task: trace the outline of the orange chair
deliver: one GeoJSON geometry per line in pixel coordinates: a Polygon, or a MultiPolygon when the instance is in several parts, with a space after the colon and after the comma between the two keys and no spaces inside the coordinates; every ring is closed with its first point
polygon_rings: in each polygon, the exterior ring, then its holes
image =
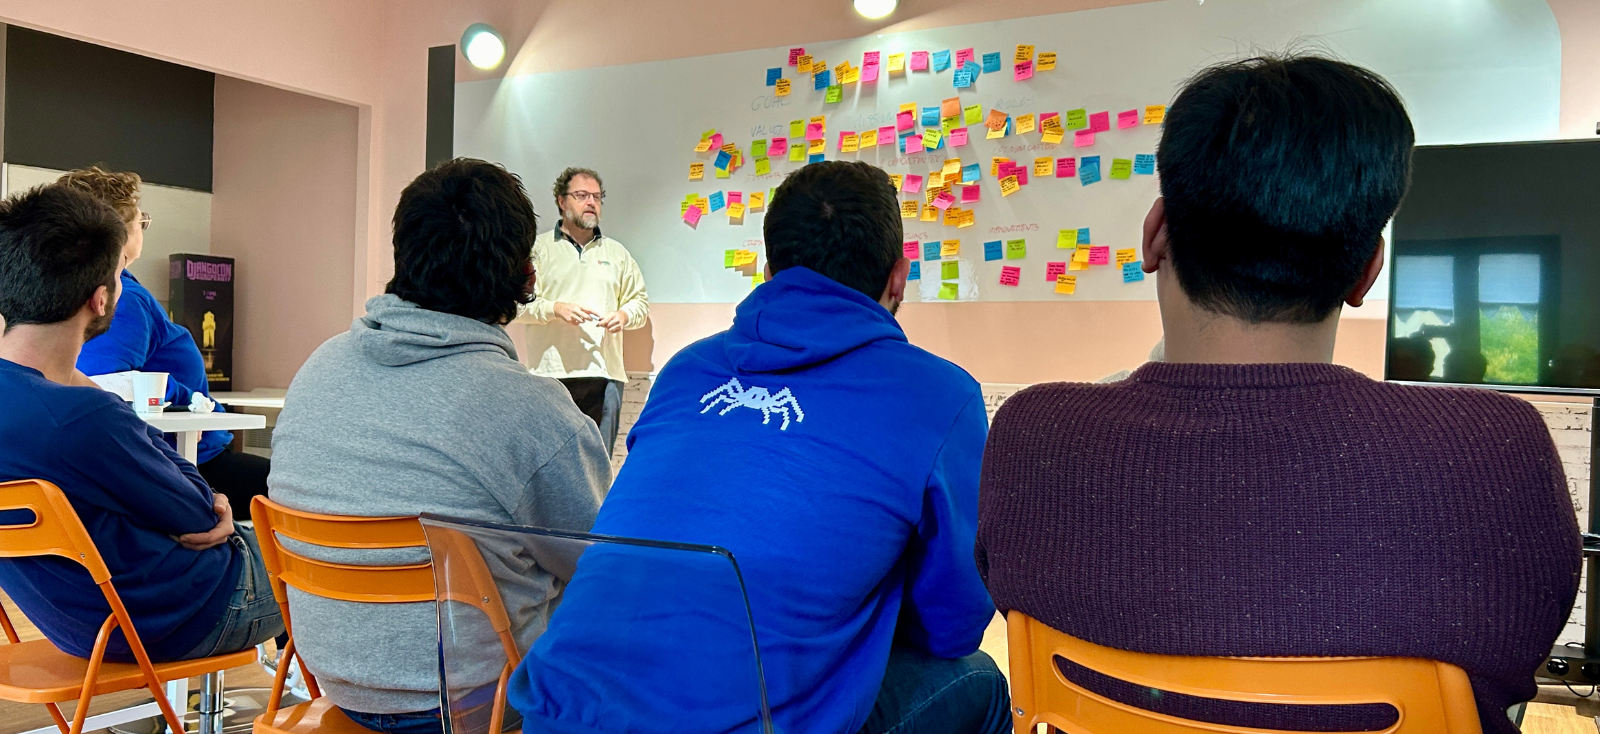
{"type": "Polygon", "coordinates": [[[0,646],[0,700],[45,704],[62,734],[81,734],[93,696],[144,687],[151,691],[171,731],[183,732],[183,725],[162,690],[163,683],[199,675],[214,675],[225,669],[253,663],[257,657],[254,648],[215,657],[153,664],[111,580],[111,574],[77,514],[57,485],[41,480],[23,480],[0,483],[0,511],[29,509],[36,519],[28,525],[0,525],[0,558],[57,556],[82,565],[103,594],[112,612],[101,626],[88,660],[65,654],[45,639],[22,643],[6,613],[0,608],[0,624],[10,644],[0,646]],[[121,629],[137,663],[104,662],[103,656],[114,629],[121,629]],[[56,704],[76,699],[74,716],[70,726],[56,704]]]}
{"type": "MultiPolygon", "coordinates": [[[[282,693],[290,662],[295,659],[295,644],[286,591],[288,587],[326,598],[365,603],[402,603],[435,602],[436,596],[432,562],[392,566],[348,565],[313,559],[283,547],[279,536],[326,548],[351,549],[390,549],[428,546],[428,542],[417,517],[368,517],[327,515],[291,510],[260,495],[252,500],[252,514],[265,563],[289,636],[279,663],[266,712],[254,721],[253,734],[371,734],[323,697],[302,657],[298,662],[313,700],[280,711],[282,693]]],[[[461,539],[465,545],[452,553],[452,559],[469,557],[464,548],[470,547],[481,572],[470,572],[476,597],[453,599],[472,604],[487,613],[513,661],[520,659],[510,632],[510,624],[501,599],[486,566],[468,539],[461,539]]],[[[512,663],[502,672],[493,719],[496,726],[502,721],[506,687],[512,663]]]]}
{"type": "Polygon", "coordinates": [[[1099,646],[1055,630],[1019,612],[1007,613],[1014,732],[1031,734],[1040,722],[1071,734],[1171,734],[1214,732],[1275,734],[1276,730],[1250,729],[1180,719],[1116,702],[1077,685],[1063,677],[1054,659],[1058,656],[1115,679],[1164,691],[1206,698],[1257,703],[1315,705],[1388,704],[1400,712],[1396,723],[1378,734],[1481,734],[1481,726],[1468,678],[1458,666],[1418,658],[1209,658],[1136,653],[1099,646]]]}

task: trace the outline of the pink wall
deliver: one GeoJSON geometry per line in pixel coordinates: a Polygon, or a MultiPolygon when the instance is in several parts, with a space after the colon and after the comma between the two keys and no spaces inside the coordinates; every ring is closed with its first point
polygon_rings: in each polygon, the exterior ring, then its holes
{"type": "Polygon", "coordinates": [[[258,387],[286,387],[307,356],[327,338],[349,328],[357,209],[356,167],[358,140],[358,112],[355,107],[219,75],[216,80],[211,252],[236,258],[235,390],[249,390],[258,387]]]}

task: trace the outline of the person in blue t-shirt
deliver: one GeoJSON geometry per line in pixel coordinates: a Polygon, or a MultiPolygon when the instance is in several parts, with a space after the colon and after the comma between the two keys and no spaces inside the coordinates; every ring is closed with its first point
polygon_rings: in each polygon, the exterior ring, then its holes
{"type": "MultiPolygon", "coordinates": [[[[861,162],[827,162],[805,166],[780,184],[763,223],[770,279],[739,304],[731,329],[684,348],[663,368],[627,441],[629,454],[593,526],[597,534],[714,545],[730,550],[743,574],[775,728],[784,732],[987,734],[1011,729],[1006,681],[978,644],[996,612],[979,576],[974,555],[980,464],[986,438],[986,409],[978,383],[960,368],[910,344],[894,317],[909,275],[895,193],[887,173],[861,162]]],[[[562,733],[628,731],[715,733],[757,731],[755,689],[737,651],[752,649],[743,604],[713,604],[708,592],[720,588],[704,566],[640,571],[644,557],[601,546],[585,554],[548,626],[513,675],[508,700],[525,716],[524,730],[562,733]],[[723,664],[697,664],[705,650],[724,651],[723,664]]]]}
{"type": "MultiPolygon", "coordinates": [[[[89,533],[152,660],[201,658],[245,649],[284,632],[284,627],[253,532],[233,522],[229,499],[213,493],[196,469],[181,457],[117,395],[98,388],[74,368],[83,342],[109,327],[120,292],[118,274],[126,229],[116,211],[94,196],[59,184],[36,188],[0,203],[0,368],[0,482],[38,478],[58,485],[89,533]]],[[[0,559],[0,587],[55,646],[70,654],[87,657],[111,608],[82,565],[50,556],[0,559]]],[[[131,661],[128,645],[119,634],[109,642],[106,659],[131,661]]],[[[31,522],[25,510],[0,511],[0,526],[31,522]]]]}
{"type": "MultiPolygon", "coordinates": [[[[128,231],[120,276],[122,291],[109,331],[85,343],[77,364],[79,370],[90,377],[131,370],[169,373],[165,400],[176,406],[187,407],[195,393],[210,396],[204,360],[189,330],[171,321],[162,305],[126,268],[141,256],[144,232],[152,220],[139,206],[140,177],[136,173],[106,171],[96,167],[67,172],[57,182],[90,193],[111,206],[121,217],[128,231]]],[[[225,431],[204,431],[198,445],[198,469],[209,484],[228,497],[239,518],[248,521],[252,497],[267,494],[266,480],[271,462],[262,456],[227,450],[233,435],[225,431]]]]}

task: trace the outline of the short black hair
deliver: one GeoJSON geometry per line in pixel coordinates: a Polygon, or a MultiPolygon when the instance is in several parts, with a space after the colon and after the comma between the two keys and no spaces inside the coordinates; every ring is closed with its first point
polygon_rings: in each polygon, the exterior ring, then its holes
{"type": "Polygon", "coordinates": [[[115,292],[127,229],[120,215],[109,205],[88,192],[71,187],[53,184],[34,188],[0,201],[0,310],[7,332],[16,326],[54,324],[71,319],[102,285],[115,292]]]}
{"type": "Polygon", "coordinates": [[[774,274],[791,267],[803,266],[876,300],[882,295],[894,267],[902,255],[903,230],[895,190],[887,173],[865,162],[828,161],[809,164],[792,173],[778,186],[764,220],[764,236],[769,266],[774,274]]]}
{"type": "Polygon", "coordinates": [[[1402,100],[1389,83],[1368,69],[1314,55],[1261,56],[1208,67],[1189,80],[1168,109],[1156,154],[1172,259],[1181,288],[1198,306],[1253,323],[1270,322],[1311,323],[1322,321],[1349,295],[1376,249],[1381,231],[1400,204],[1409,186],[1414,132],[1402,100]]]}
{"type": "Polygon", "coordinates": [[[454,314],[488,323],[503,324],[515,318],[521,305],[532,301],[528,289],[528,267],[538,219],[519,178],[501,166],[476,159],[459,158],[442,163],[417,177],[403,191],[393,219],[395,272],[385,290],[425,309],[454,314]]]}

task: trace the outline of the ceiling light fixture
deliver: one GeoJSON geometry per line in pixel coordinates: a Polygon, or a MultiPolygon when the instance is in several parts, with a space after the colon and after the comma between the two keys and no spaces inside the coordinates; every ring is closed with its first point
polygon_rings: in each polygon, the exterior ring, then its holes
{"type": "Polygon", "coordinates": [[[468,26],[461,39],[461,48],[468,61],[477,69],[488,70],[496,68],[504,58],[506,48],[502,37],[488,24],[476,23],[468,26]]]}
{"type": "Polygon", "coordinates": [[[895,11],[897,4],[897,0],[854,0],[854,9],[861,15],[870,20],[876,20],[886,17],[895,11]]]}

